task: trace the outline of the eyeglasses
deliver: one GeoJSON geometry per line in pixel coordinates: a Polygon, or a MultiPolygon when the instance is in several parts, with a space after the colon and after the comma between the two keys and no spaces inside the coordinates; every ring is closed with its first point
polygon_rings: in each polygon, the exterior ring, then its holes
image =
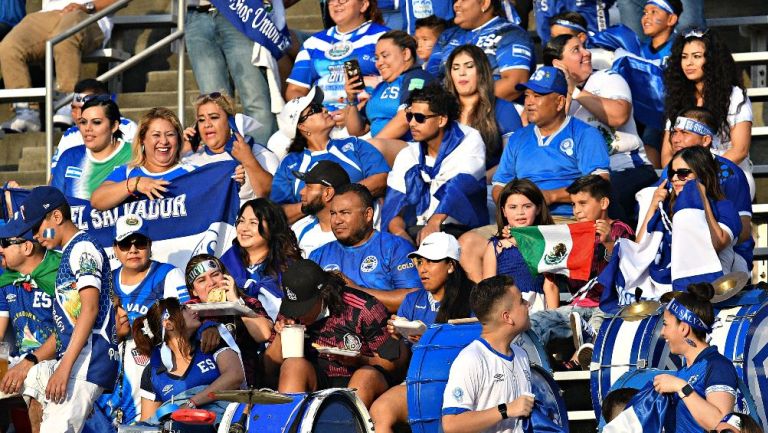
{"type": "Polygon", "coordinates": [[[333,4],[337,4],[341,5],[345,4],[349,2],[349,0],[327,0],[327,4],[329,5],[333,4]]]}
{"type": "Polygon", "coordinates": [[[678,180],[684,180],[694,173],[693,170],[685,168],[681,168],[677,170],[670,170],[669,173],[669,178],[671,179],[676,176],[678,180]]]}
{"type": "Polygon", "coordinates": [[[417,123],[422,124],[428,119],[436,117],[441,116],[440,114],[432,114],[428,115],[420,113],[418,113],[406,112],[406,119],[408,123],[415,119],[417,123]]]}
{"type": "Polygon", "coordinates": [[[300,124],[306,121],[310,117],[315,114],[322,113],[325,107],[320,103],[316,102],[313,102],[308,106],[309,110],[306,114],[300,116],[298,122],[300,124]]]}
{"type": "Polygon", "coordinates": [[[7,248],[12,245],[19,245],[24,243],[28,241],[27,240],[22,238],[3,238],[1,239],[0,240],[0,245],[3,249],[7,248]]]}
{"type": "Polygon", "coordinates": [[[139,250],[144,250],[148,248],[149,244],[149,239],[143,236],[131,236],[118,242],[117,241],[117,246],[121,251],[125,252],[130,250],[131,246],[135,246],[139,250]]]}

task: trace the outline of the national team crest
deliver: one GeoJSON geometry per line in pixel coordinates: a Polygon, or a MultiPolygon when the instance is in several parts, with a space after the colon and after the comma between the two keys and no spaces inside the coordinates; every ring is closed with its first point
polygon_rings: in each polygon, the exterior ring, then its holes
{"type": "Polygon", "coordinates": [[[366,257],[365,257],[362,262],[360,268],[362,272],[368,273],[374,271],[377,267],[378,263],[378,259],[375,256],[371,255],[366,257]]]}
{"type": "Polygon", "coordinates": [[[354,334],[346,333],[343,338],[345,349],[353,351],[360,351],[362,345],[360,337],[354,334]]]}
{"type": "Polygon", "coordinates": [[[573,156],[574,150],[574,142],[571,138],[567,138],[561,142],[559,147],[560,151],[564,153],[569,156],[573,156]]]}

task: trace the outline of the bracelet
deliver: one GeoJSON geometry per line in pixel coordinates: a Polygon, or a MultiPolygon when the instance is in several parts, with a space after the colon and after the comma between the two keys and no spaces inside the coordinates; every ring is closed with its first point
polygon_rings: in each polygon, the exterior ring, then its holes
{"type": "Polygon", "coordinates": [[[193,398],[189,398],[187,404],[188,407],[192,409],[193,409],[197,408],[197,404],[194,402],[193,398]]]}

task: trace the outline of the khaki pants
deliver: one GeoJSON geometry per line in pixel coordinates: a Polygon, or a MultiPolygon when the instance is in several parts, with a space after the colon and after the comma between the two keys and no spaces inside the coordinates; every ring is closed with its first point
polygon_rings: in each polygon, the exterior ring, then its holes
{"type": "MultiPolygon", "coordinates": [[[[89,15],[81,11],[64,13],[60,11],[30,13],[7,34],[0,44],[0,66],[6,89],[30,88],[32,85],[27,64],[43,62],[45,58],[45,42],[50,39],[86,19],[89,15]]],[[[71,93],[79,79],[82,53],[92,51],[101,46],[104,36],[96,22],[53,47],[57,90],[63,93],[71,93]]]]}

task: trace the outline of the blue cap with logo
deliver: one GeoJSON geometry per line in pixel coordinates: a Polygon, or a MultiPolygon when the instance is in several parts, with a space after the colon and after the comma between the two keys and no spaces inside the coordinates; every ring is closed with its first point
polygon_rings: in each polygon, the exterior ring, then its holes
{"type": "Polygon", "coordinates": [[[552,93],[557,93],[561,95],[566,95],[568,90],[568,85],[564,74],[560,69],[550,66],[543,66],[536,70],[527,82],[515,85],[517,91],[521,91],[529,89],[539,94],[546,95],[552,93]]]}
{"type": "Polygon", "coordinates": [[[63,193],[55,187],[45,186],[41,186],[33,189],[20,205],[18,211],[14,214],[14,218],[4,226],[0,227],[0,238],[21,237],[32,237],[33,233],[27,233],[42,221],[48,213],[54,210],[67,202],[63,193]]]}

